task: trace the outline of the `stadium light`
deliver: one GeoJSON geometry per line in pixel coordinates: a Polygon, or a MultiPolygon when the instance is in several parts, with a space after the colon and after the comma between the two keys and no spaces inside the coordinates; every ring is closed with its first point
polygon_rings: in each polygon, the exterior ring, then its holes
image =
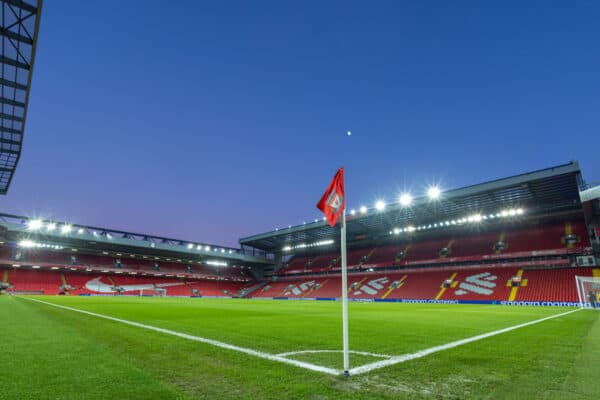
{"type": "Polygon", "coordinates": [[[350,212],[350,213],[353,217],[356,213],[356,210],[354,209],[353,208],[350,212]]]}
{"type": "Polygon", "coordinates": [[[225,262],[213,260],[210,260],[206,262],[207,265],[218,266],[225,266],[229,265],[225,262]]]}
{"type": "Polygon", "coordinates": [[[56,224],[54,223],[48,223],[48,225],[46,227],[47,231],[52,231],[56,229],[56,224]]]}
{"type": "Polygon", "coordinates": [[[18,244],[18,246],[26,248],[33,247],[35,246],[35,243],[33,241],[29,240],[21,240],[18,244]]]}
{"type": "Polygon", "coordinates": [[[61,227],[61,233],[66,234],[72,231],[72,226],[67,224],[66,224],[61,227]]]}
{"type": "Polygon", "coordinates": [[[79,228],[78,230],[78,234],[83,234],[84,233],[84,229],[83,228],[79,228]]]}
{"type": "Polygon", "coordinates": [[[28,229],[31,230],[36,230],[41,229],[43,225],[43,221],[36,219],[37,220],[32,220],[28,221],[27,226],[28,229]]]}
{"type": "Polygon", "coordinates": [[[375,204],[375,208],[380,211],[384,210],[386,205],[384,201],[382,200],[378,200],[375,204]]]}
{"type": "Polygon", "coordinates": [[[365,214],[367,211],[367,207],[365,206],[361,206],[360,209],[361,214],[365,214]]]}
{"type": "Polygon", "coordinates": [[[435,186],[428,187],[427,194],[430,199],[434,200],[439,198],[441,194],[441,191],[439,187],[435,186]]]}
{"type": "Polygon", "coordinates": [[[405,207],[410,206],[412,203],[412,196],[408,193],[404,193],[400,195],[399,200],[400,204],[405,207]]]}

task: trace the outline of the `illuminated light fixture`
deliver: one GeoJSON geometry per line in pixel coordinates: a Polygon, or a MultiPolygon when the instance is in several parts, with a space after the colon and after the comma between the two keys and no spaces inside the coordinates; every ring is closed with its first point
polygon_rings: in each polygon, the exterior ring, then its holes
{"type": "Polygon", "coordinates": [[[315,224],[317,221],[318,223],[318,219],[314,219],[315,224]]]}
{"type": "Polygon", "coordinates": [[[72,226],[67,224],[66,224],[61,227],[61,233],[66,234],[72,231],[72,226]]]}
{"type": "Polygon", "coordinates": [[[106,234],[106,235],[108,239],[112,239],[112,235],[109,233],[106,234]]]}
{"type": "Polygon", "coordinates": [[[28,229],[31,230],[37,230],[42,228],[43,226],[43,221],[42,221],[38,219],[34,219],[36,220],[32,220],[28,221],[27,226],[28,229]]]}
{"type": "Polygon", "coordinates": [[[84,229],[83,228],[79,228],[77,232],[79,233],[77,234],[83,234],[84,233],[84,229]]]}
{"type": "Polygon", "coordinates": [[[210,251],[211,249],[211,247],[209,246],[205,246],[205,251],[210,251]]]}
{"type": "Polygon", "coordinates": [[[54,223],[48,223],[46,227],[47,231],[54,231],[56,228],[56,224],[54,223]]]}
{"type": "Polygon", "coordinates": [[[398,228],[394,228],[393,233],[395,234],[399,234],[401,230],[398,228]]]}
{"type": "Polygon", "coordinates": [[[516,214],[516,210],[512,209],[511,208],[508,212],[510,216],[515,216],[516,214]]]}
{"type": "Polygon", "coordinates": [[[212,260],[210,260],[206,262],[207,265],[218,266],[227,266],[227,263],[222,261],[212,260]]]}
{"type": "Polygon", "coordinates": [[[289,251],[293,249],[309,248],[328,245],[335,243],[333,239],[329,239],[311,243],[301,243],[293,246],[289,245],[288,245],[283,248],[283,251],[289,251]]]}
{"type": "Polygon", "coordinates": [[[30,268],[35,269],[40,269],[40,266],[38,265],[32,265],[32,267],[30,268]]]}
{"type": "Polygon", "coordinates": [[[194,246],[195,245],[191,243],[190,242],[187,246],[188,249],[192,249],[194,246]]]}
{"type": "Polygon", "coordinates": [[[96,236],[99,234],[95,231],[93,231],[93,235],[96,236]]]}
{"type": "Polygon", "coordinates": [[[417,229],[413,226],[409,226],[408,228],[407,226],[407,231],[409,232],[413,232],[417,229]]]}
{"type": "Polygon", "coordinates": [[[375,204],[375,208],[380,211],[384,210],[386,205],[384,201],[382,200],[378,200],[375,204]]]}
{"type": "Polygon", "coordinates": [[[400,195],[399,200],[400,204],[405,207],[410,206],[412,203],[412,196],[408,193],[404,193],[400,195]]]}
{"type": "Polygon", "coordinates": [[[354,209],[353,208],[350,212],[351,215],[355,215],[356,214],[356,210],[354,209]]]}
{"type": "Polygon", "coordinates": [[[360,209],[361,214],[365,214],[367,211],[367,207],[365,206],[361,206],[360,209]]]}
{"type": "Polygon", "coordinates": [[[439,187],[435,186],[428,187],[427,194],[429,198],[434,200],[439,198],[441,194],[441,191],[439,187]]]}
{"type": "Polygon", "coordinates": [[[27,248],[31,247],[35,247],[36,245],[36,243],[30,240],[20,240],[22,241],[18,242],[18,246],[27,248]]]}
{"type": "Polygon", "coordinates": [[[122,256],[122,253],[116,253],[117,256],[122,256]]]}
{"type": "Polygon", "coordinates": [[[79,250],[75,248],[72,248],[71,250],[72,252],[76,252],[79,250]]]}
{"type": "Polygon", "coordinates": [[[17,264],[12,264],[12,267],[17,268],[21,267],[21,265],[17,264]]]}
{"type": "Polygon", "coordinates": [[[50,268],[52,269],[50,270],[57,270],[60,268],[56,266],[54,266],[50,268]]]}
{"type": "Polygon", "coordinates": [[[226,250],[225,249],[221,249],[221,253],[225,253],[226,250]]]}

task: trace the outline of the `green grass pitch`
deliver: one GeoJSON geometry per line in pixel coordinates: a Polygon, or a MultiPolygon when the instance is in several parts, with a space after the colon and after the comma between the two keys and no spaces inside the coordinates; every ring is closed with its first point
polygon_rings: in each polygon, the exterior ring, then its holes
{"type": "MultiPolygon", "coordinates": [[[[178,337],[10,296],[2,296],[0,300],[0,399],[371,399],[466,399],[589,399],[600,394],[600,313],[589,310],[580,311],[430,355],[346,378],[313,371],[178,337]]],[[[341,346],[341,306],[339,302],[115,297],[33,297],[45,301],[218,341],[271,354],[310,350],[339,350],[341,346]]],[[[561,308],[385,303],[350,303],[350,340],[351,350],[397,356],[569,311],[561,308]]],[[[290,355],[292,359],[341,370],[342,352],[319,352],[290,355]]],[[[380,360],[367,354],[351,354],[351,368],[380,360]]]]}

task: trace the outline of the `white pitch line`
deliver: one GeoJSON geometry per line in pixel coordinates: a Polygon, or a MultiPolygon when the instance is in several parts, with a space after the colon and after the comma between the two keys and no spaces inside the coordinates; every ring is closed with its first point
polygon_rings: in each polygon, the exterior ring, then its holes
{"type": "MultiPolygon", "coordinates": [[[[286,357],[301,354],[324,353],[342,353],[344,350],[303,350],[297,351],[288,352],[277,354],[277,356],[286,357]]],[[[359,351],[350,350],[349,353],[353,354],[370,356],[380,358],[391,358],[395,356],[382,354],[359,351]]]]}
{"type": "Polygon", "coordinates": [[[424,357],[430,354],[446,350],[477,341],[511,331],[525,327],[570,314],[582,310],[580,309],[574,310],[551,316],[502,329],[471,337],[426,349],[410,354],[396,356],[386,360],[379,361],[353,368],[349,370],[350,375],[362,374],[373,370],[424,357]]]}
{"type": "Polygon", "coordinates": [[[283,363],[306,369],[313,371],[325,373],[336,376],[341,374],[342,371],[309,363],[286,358],[279,355],[275,355],[214,340],[197,336],[187,334],[171,330],[113,317],[79,309],[47,302],[41,300],[25,297],[20,298],[44,304],[55,307],[80,313],[137,327],[190,340],[208,344],[213,346],[243,353],[253,356],[269,360],[283,363]]]}

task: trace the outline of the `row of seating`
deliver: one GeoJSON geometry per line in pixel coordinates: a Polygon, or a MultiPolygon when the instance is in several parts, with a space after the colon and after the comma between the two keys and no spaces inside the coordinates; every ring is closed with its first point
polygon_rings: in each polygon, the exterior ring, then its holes
{"type": "MultiPolygon", "coordinates": [[[[575,276],[593,276],[592,268],[552,268],[534,269],[516,266],[500,267],[491,266],[465,267],[461,269],[445,268],[438,268],[385,273],[365,273],[349,275],[348,286],[349,297],[359,299],[422,299],[455,300],[509,301],[543,301],[578,302],[575,280],[575,276]],[[513,278],[520,282],[519,286],[513,286],[513,278]]],[[[251,297],[326,298],[339,298],[341,294],[341,278],[337,276],[312,276],[314,277],[288,278],[272,282],[252,294],[251,297]]]]}
{"type": "Polygon", "coordinates": [[[116,288],[122,288],[122,294],[159,294],[164,289],[164,294],[174,296],[236,296],[248,285],[244,283],[222,280],[191,280],[171,277],[113,275],[93,273],[62,272],[56,271],[15,268],[7,268],[3,270],[3,277],[10,286],[10,291],[17,292],[28,292],[48,295],[67,294],[77,295],[86,294],[117,294],[116,288]]]}
{"type": "MultiPolygon", "coordinates": [[[[421,242],[401,241],[397,244],[373,248],[349,249],[348,254],[348,266],[376,268],[384,266],[428,264],[468,261],[496,258],[520,258],[530,256],[557,255],[580,252],[589,247],[590,243],[584,221],[573,221],[540,226],[512,228],[508,227],[499,231],[477,233],[469,232],[451,237],[433,239],[421,242]]],[[[293,257],[281,270],[277,271],[277,275],[286,275],[310,272],[326,272],[340,270],[340,256],[334,252],[322,255],[293,257]]]]}

